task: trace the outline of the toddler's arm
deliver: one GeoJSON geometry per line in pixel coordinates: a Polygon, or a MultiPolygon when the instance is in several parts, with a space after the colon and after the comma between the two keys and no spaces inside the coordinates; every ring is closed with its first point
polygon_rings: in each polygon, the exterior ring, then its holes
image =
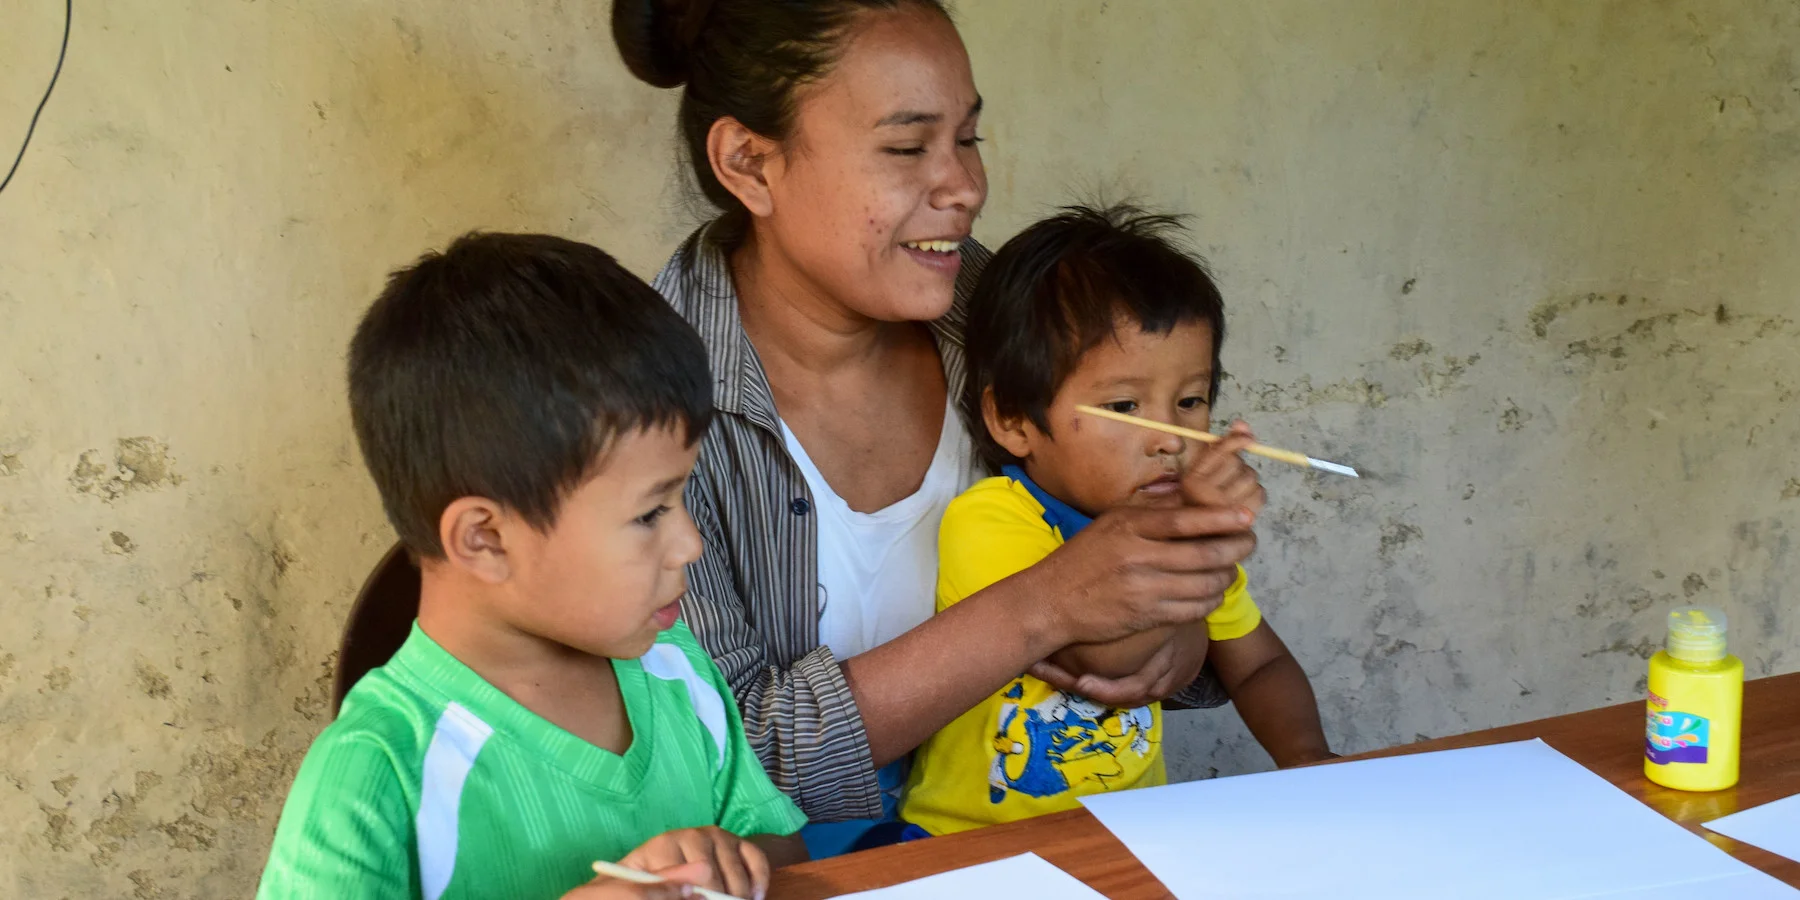
{"type": "MultiPolygon", "coordinates": [[[[1052,655],[1050,661],[1076,676],[1091,674],[1112,679],[1124,678],[1138,673],[1164,644],[1175,637],[1179,629],[1175,626],[1165,626],[1145,631],[1106,643],[1070,645],[1052,655]]],[[[1199,630],[1202,640],[1205,634],[1203,625],[1199,630]]]]}
{"type": "Polygon", "coordinates": [[[1314,693],[1303,670],[1266,620],[1244,637],[1212,643],[1209,656],[1212,666],[1252,734],[1281,768],[1333,758],[1323,733],[1314,693]]]}

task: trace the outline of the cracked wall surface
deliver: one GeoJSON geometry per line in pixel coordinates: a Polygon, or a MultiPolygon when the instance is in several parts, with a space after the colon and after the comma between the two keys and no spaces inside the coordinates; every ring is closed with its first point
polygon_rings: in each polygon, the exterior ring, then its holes
{"type": "MultiPolygon", "coordinates": [[[[1800,583],[1800,253],[1800,6],[1767,0],[1707,4],[1370,2],[1341,10],[1304,2],[980,0],[958,10],[983,95],[992,201],[977,234],[994,244],[1060,202],[1104,193],[1184,212],[1224,286],[1230,324],[1221,417],[1245,416],[1269,442],[1358,466],[1371,477],[1355,482],[1272,467],[1252,589],[1313,678],[1335,744],[1354,751],[1634,699],[1669,606],[1704,600],[1732,612],[1735,646],[1753,676],[1800,670],[1793,584],[1800,583]]],[[[367,2],[131,3],[79,9],[67,67],[18,178],[0,198],[0,612],[0,896],[207,898],[248,894],[305,743],[326,723],[338,627],[356,586],[392,539],[354,450],[342,398],[344,342],[387,270],[471,227],[552,231],[596,242],[648,276],[696,220],[673,156],[673,96],[631,82],[614,56],[604,4],[367,2]]],[[[12,150],[54,60],[60,5],[17,3],[0,32],[0,145],[12,150]]],[[[1251,771],[1268,763],[1228,710],[1172,715],[1168,749],[1178,778],[1251,771]]]]}

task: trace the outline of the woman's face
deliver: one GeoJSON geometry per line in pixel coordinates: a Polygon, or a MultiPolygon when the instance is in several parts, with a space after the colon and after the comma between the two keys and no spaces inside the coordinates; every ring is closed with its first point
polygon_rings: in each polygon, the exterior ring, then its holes
{"type": "Polygon", "coordinates": [[[883,321],[923,321],[937,318],[949,310],[961,261],[959,250],[986,198],[987,183],[976,136],[980,106],[965,48],[953,25],[940,12],[908,2],[896,10],[865,12],[853,25],[837,64],[824,79],[797,92],[795,132],[766,167],[772,213],[757,223],[758,240],[768,240],[813,288],[857,315],[883,321]]]}

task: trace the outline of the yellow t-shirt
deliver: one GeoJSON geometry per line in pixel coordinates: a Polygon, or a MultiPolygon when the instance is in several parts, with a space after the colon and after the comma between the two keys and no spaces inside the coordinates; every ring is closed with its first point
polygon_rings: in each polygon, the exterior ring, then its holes
{"type": "MultiPolygon", "coordinates": [[[[900,811],[901,818],[934,834],[945,834],[1075,808],[1080,796],[1167,783],[1161,750],[1162,712],[1159,703],[1133,709],[1114,709],[1059,691],[1030,675],[1021,675],[992,697],[963,714],[929,739],[917,752],[900,811]]],[[[1046,519],[1046,508],[1021,481],[1003,475],[979,482],[948,505],[940,526],[936,608],[939,612],[975,593],[1038,562],[1064,542],[1063,530],[1046,519]]],[[[1242,567],[1219,608],[1206,618],[1213,641],[1231,640],[1252,632],[1262,619],[1248,592],[1242,567]]]]}

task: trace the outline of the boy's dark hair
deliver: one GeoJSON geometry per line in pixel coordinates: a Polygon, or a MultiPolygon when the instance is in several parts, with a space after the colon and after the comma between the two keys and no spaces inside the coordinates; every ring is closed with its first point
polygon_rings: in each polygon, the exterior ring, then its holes
{"type": "Polygon", "coordinates": [[[713,413],[706,353],[698,335],[655,291],[594,246],[543,235],[473,233],[395,273],[360,323],[349,349],[349,397],[354,430],[384,507],[403,544],[417,557],[442,558],[438,520],[449,504],[463,496],[483,496],[504,504],[540,530],[553,526],[563,498],[590,476],[616,438],[633,430],[680,425],[690,446],[705,432],[713,413]]]}
{"type": "Polygon", "coordinates": [[[1222,298],[1203,260],[1178,248],[1170,239],[1180,228],[1180,217],[1152,214],[1136,206],[1122,204],[1100,209],[1083,206],[1064,207],[1060,214],[1032,225],[1006,243],[988,263],[971,295],[965,338],[969,374],[962,405],[979,453],[992,469],[1019,461],[994,440],[983,423],[982,397],[991,388],[997,413],[1004,418],[1025,417],[1048,434],[1047,411],[1063,382],[1086,352],[1112,335],[1119,316],[1133,320],[1147,333],[1166,334],[1179,324],[1203,322],[1211,327],[1213,338],[1212,382],[1208,392],[1209,403],[1216,398],[1225,328],[1222,298]]]}

